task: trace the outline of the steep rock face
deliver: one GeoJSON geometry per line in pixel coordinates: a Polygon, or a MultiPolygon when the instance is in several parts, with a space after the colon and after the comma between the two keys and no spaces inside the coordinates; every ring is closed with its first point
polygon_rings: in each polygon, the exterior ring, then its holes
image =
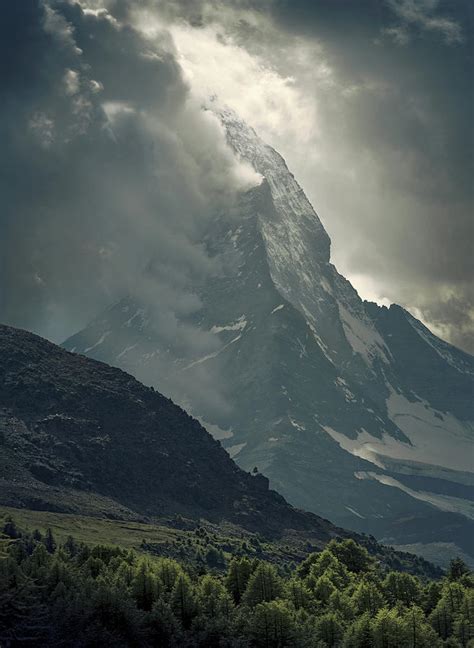
{"type": "Polygon", "coordinates": [[[0,325],[0,463],[1,467],[0,500],[2,504],[35,508],[116,516],[185,514],[217,521],[225,520],[266,533],[277,533],[285,529],[303,530],[325,542],[339,531],[329,523],[314,515],[295,510],[277,493],[268,489],[268,481],[261,475],[252,476],[238,468],[218,442],[211,437],[198,422],[169,400],[120,370],[76,354],[72,354],[30,333],[0,325]]]}
{"type": "Polygon", "coordinates": [[[338,524],[369,532],[396,544],[433,543],[433,519],[439,528],[436,540],[449,550],[452,543],[472,553],[472,404],[474,359],[438,339],[406,311],[394,305],[389,310],[363,301],[329,261],[330,241],[312,207],[279,154],[265,144],[229,110],[219,111],[231,146],[263,176],[262,184],[240,197],[239,210],[217,216],[205,240],[209,253],[222,260],[222,273],[195,287],[203,308],[187,322],[216,336],[216,349],[199,355],[184,354],[178,344],[164,348],[154,330],[151,309],[131,297],[122,300],[66,343],[66,347],[118,365],[177,399],[204,422],[245,470],[256,465],[291,502],[336,520],[338,524]],[[188,387],[202,384],[207,388],[218,385],[221,407],[188,387]]]}

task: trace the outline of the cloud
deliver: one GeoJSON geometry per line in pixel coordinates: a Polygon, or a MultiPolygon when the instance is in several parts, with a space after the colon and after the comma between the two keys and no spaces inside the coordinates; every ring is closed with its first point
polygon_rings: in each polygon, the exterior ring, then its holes
{"type": "Polygon", "coordinates": [[[205,101],[209,96],[216,95],[237,111],[242,118],[251,122],[259,131],[263,138],[273,140],[282,136],[293,138],[299,143],[303,145],[309,142],[317,126],[317,107],[315,101],[308,101],[306,97],[300,93],[292,77],[281,75],[264,60],[252,55],[229,35],[225,37],[212,25],[197,30],[185,25],[177,25],[170,28],[177,47],[177,56],[194,93],[205,101]]]}
{"type": "Polygon", "coordinates": [[[332,239],[332,255],[340,271],[352,279],[362,296],[397,302],[415,311],[446,338],[472,351],[472,307],[471,274],[473,142],[471,120],[473,106],[470,59],[472,10],[465,0],[453,4],[424,0],[342,2],[337,12],[332,0],[165,1],[83,0],[79,3],[26,1],[8,4],[0,28],[0,60],[3,81],[0,132],[8,165],[0,178],[3,201],[2,219],[0,312],[2,319],[60,340],[126,291],[142,289],[147,300],[156,295],[156,305],[166,304],[163,329],[172,337],[182,314],[198,307],[188,288],[189,277],[213,272],[212,264],[198,242],[211,213],[233,198],[238,188],[258,181],[250,170],[236,163],[215,118],[199,109],[207,92],[216,92],[282,153],[318,211],[332,239]],[[17,51],[13,66],[10,52],[17,51]]]}
{"type": "Polygon", "coordinates": [[[4,160],[0,181],[2,199],[0,253],[0,316],[3,322],[30,329],[58,342],[86,325],[96,314],[126,294],[132,294],[156,313],[160,334],[168,340],[179,338],[181,346],[191,349],[216,349],[216,338],[180,321],[200,308],[189,287],[190,281],[214,272],[214,265],[200,243],[204,229],[217,210],[231,205],[238,192],[260,181],[254,172],[236,159],[226,143],[222,127],[211,113],[205,112],[191,94],[182,73],[170,35],[165,29],[151,43],[129,24],[104,9],[85,9],[75,2],[25,0],[4,8],[0,32],[0,56],[3,78],[0,129],[4,160]]]}
{"type": "Polygon", "coordinates": [[[383,33],[393,38],[395,42],[402,45],[408,43],[417,31],[421,33],[430,32],[440,37],[448,44],[458,44],[464,41],[463,30],[460,23],[448,16],[439,14],[439,0],[388,0],[388,4],[399,20],[398,24],[384,29],[383,33]]]}

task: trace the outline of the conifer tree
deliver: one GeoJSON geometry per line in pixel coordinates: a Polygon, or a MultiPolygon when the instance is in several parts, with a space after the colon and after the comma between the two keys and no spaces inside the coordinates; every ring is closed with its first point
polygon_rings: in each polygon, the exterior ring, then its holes
{"type": "Polygon", "coordinates": [[[283,587],[281,579],[278,575],[274,566],[266,563],[260,563],[255,571],[250,577],[244,594],[242,600],[244,604],[251,607],[263,602],[268,602],[280,597],[283,591],[283,587]]]}
{"type": "Polygon", "coordinates": [[[469,569],[465,562],[461,558],[457,557],[450,561],[447,575],[449,580],[454,581],[459,581],[465,575],[469,574],[469,569]]]}
{"type": "Polygon", "coordinates": [[[383,588],[386,597],[390,605],[395,605],[398,601],[407,606],[420,603],[421,599],[421,587],[419,581],[413,576],[406,573],[394,572],[390,572],[385,579],[383,583],[383,588]]]}
{"type": "Polygon", "coordinates": [[[404,643],[404,630],[402,621],[396,609],[382,608],[377,614],[373,622],[374,648],[405,648],[404,643]]]}
{"type": "Polygon", "coordinates": [[[366,611],[350,625],[345,632],[342,644],[342,648],[374,648],[374,636],[372,626],[372,615],[366,611]]]}
{"type": "Polygon", "coordinates": [[[304,582],[296,578],[291,578],[286,585],[285,592],[287,600],[292,604],[295,610],[306,609],[310,606],[311,598],[311,593],[304,583],[304,582]]]}
{"type": "Polygon", "coordinates": [[[235,603],[239,604],[247,586],[252,570],[251,562],[246,558],[233,558],[230,562],[225,581],[226,587],[233,598],[235,603]]]}
{"type": "Polygon", "coordinates": [[[324,605],[328,605],[331,596],[336,590],[336,588],[329,578],[325,575],[322,575],[315,581],[313,589],[313,593],[314,597],[324,605]]]}
{"type": "Polygon", "coordinates": [[[56,543],[51,529],[49,527],[46,531],[44,540],[44,544],[48,553],[52,554],[55,552],[56,548],[56,543]]]}
{"type": "Polygon", "coordinates": [[[138,608],[146,611],[150,611],[158,597],[158,592],[157,581],[151,571],[150,565],[143,559],[135,570],[135,574],[131,583],[131,592],[138,608]]]}
{"type": "Polygon", "coordinates": [[[293,619],[291,613],[283,601],[266,601],[257,605],[249,625],[249,633],[254,642],[255,646],[263,648],[282,648],[295,646],[296,627],[293,619]]]}
{"type": "Polygon", "coordinates": [[[178,575],[171,594],[171,607],[177,619],[182,623],[184,628],[189,628],[193,618],[197,611],[197,607],[192,585],[191,581],[188,575],[184,573],[178,575]]]}
{"type": "Polygon", "coordinates": [[[151,646],[164,647],[175,645],[179,645],[181,634],[178,624],[171,609],[171,606],[160,597],[154,605],[149,615],[147,615],[145,623],[145,634],[151,646]]]}
{"type": "Polygon", "coordinates": [[[167,558],[161,558],[156,567],[156,573],[159,580],[166,591],[171,592],[178,577],[182,572],[180,565],[174,560],[167,558]]]}
{"type": "Polygon", "coordinates": [[[355,573],[365,572],[372,568],[374,561],[365,548],[358,544],[352,539],[347,539],[342,541],[333,540],[327,545],[327,549],[337,557],[339,561],[343,563],[348,570],[355,573]]]}
{"type": "Polygon", "coordinates": [[[219,614],[220,610],[220,602],[226,591],[221,582],[208,573],[201,580],[199,584],[199,595],[200,608],[204,614],[211,618],[219,614]]]}
{"type": "Polygon", "coordinates": [[[359,614],[369,613],[373,616],[375,616],[379,609],[384,606],[385,602],[383,595],[378,588],[373,582],[362,580],[355,590],[352,596],[352,603],[355,611],[359,614]]]}
{"type": "Polygon", "coordinates": [[[5,520],[4,525],[2,530],[3,534],[7,536],[12,539],[16,539],[22,536],[17,527],[15,522],[11,516],[8,516],[5,520]]]}
{"type": "Polygon", "coordinates": [[[342,639],[344,632],[343,626],[338,616],[333,612],[329,612],[317,618],[316,625],[316,634],[320,640],[324,642],[329,648],[333,648],[339,645],[342,639]]]}
{"type": "Polygon", "coordinates": [[[433,648],[441,642],[431,626],[427,622],[422,609],[416,606],[413,606],[404,612],[402,624],[403,628],[404,645],[407,648],[433,648]]]}

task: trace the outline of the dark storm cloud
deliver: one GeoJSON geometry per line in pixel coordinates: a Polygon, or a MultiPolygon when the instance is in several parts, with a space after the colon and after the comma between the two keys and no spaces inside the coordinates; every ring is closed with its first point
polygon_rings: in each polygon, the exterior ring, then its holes
{"type": "Polygon", "coordinates": [[[109,13],[85,13],[78,5],[59,3],[48,5],[29,0],[6,7],[1,25],[2,97],[2,237],[2,315],[5,320],[36,329],[57,339],[95,313],[98,305],[131,288],[146,269],[151,278],[166,265],[171,284],[184,283],[187,271],[208,272],[209,261],[194,242],[211,209],[230,196],[226,185],[235,183],[235,163],[220,138],[219,126],[187,104],[188,94],[165,33],[163,50],[144,41],[131,27],[121,27],[109,13]]]}
{"type": "Polygon", "coordinates": [[[152,309],[158,332],[167,343],[178,338],[185,351],[199,353],[216,349],[216,337],[180,323],[180,319],[200,308],[197,298],[188,290],[189,280],[206,276],[215,269],[199,243],[203,228],[217,208],[232,201],[236,191],[254,177],[234,160],[217,121],[194,104],[175,58],[171,40],[165,32],[152,44],[109,12],[85,10],[75,3],[28,0],[3,6],[0,27],[0,61],[2,77],[0,127],[2,145],[0,237],[0,317],[3,322],[27,328],[59,342],[82,327],[102,309],[130,292],[152,309]]]}
{"type": "MultiPolygon", "coordinates": [[[[473,4],[465,0],[453,3],[434,0],[258,0],[135,0],[89,0],[42,3],[26,0],[6,5],[0,27],[2,174],[0,314],[3,320],[32,329],[58,340],[80,327],[102,307],[138,287],[156,305],[163,335],[176,336],[179,317],[199,306],[187,289],[188,277],[213,271],[197,241],[208,216],[238,182],[218,127],[193,107],[169,34],[162,28],[157,38],[147,39],[133,27],[136,11],[146,8],[163,26],[186,22],[197,30],[216,24],[223,45],[228,35],[260,64],[288,79],[304,101],[317,105],[317,133],[303,138],[306,150],[293,134],[307,125],[296,121],[273,142],[285,156],[313,202],[333,240],[333,258],[342,272],[350,276],[363,294],[395,301],[419,313],[439,334],[473,351],[474,310],[471,279],[473,136],[472,32],[473,4]],[[297,47],[309,45],[310,59],[300,60],[297,47]],[[329,76],[318,75],[320,63],[329,76]]],[[[203,348],[212,341],[194,334],[203,348]]]]}
{"type": "Polygon", "coordinates": [[[455,343],[473,352],[474,306],[472,285],[473,197],[473,108],[472,48],[473,6],[470,2],[445,3],[434,0],[390,0],[386,2],[338,3],[338,11],[330,2],[277,2],[274,15],[283,30],[319,38],[339,83],[349,89],[343,98],[332,92],[321,96],[323,129],[335,122],[334,143],[347,153],[349,165],[360,165],[359,182],[368,181],[362,192],[369,192],[351,214],[350,199],[345,201],[347,211],[344,217],[342,202],[336,224],[331,213],[323,214],[337,247],[344,247],[344,235],[352,241],[341,255],[346,272],[377,278],[381,294],[416,311],[440,333],[455,343]]]}

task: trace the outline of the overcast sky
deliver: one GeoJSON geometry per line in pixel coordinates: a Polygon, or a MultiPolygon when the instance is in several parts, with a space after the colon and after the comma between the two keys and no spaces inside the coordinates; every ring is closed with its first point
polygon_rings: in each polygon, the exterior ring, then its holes
{"type": "Polygon", "coordinates": [[[187,275],[212,271],[198,241],[201,228],[212,209],[255,180],[250,170],[232,160],[219,125],[199,111],[200,102],[213,93],[240,113],[283,156],[308,195],[332,239],[332,258],[339,271],[350,279],[363,297],[383,303],[398,302],[423,319],[436,333],[467,350],[474,351],[473,238],[473,131],[472,34],[474,6],[470,0],[299,0],[170,1],[82,0],[79,6],[65,0],[43,2],[24,0],[6,7],[1,25],[2,79],[1,129],[5,144],[0,182],[3,195],[0,319],[38,331],[57,341],[67,336],[125,290],[132,290],[143,275],[147,246],[161,240],[162,266],[152,270],[160,276],[161,296],[169,306],[168,325],[179,314],[199,307],[185,290],[187,275]],[[174,261],[184,257],[190,260],[170,273],[174,261]],[[150,217],[160,207],[161,218],[150,217]],[[143,142],[150,143],[144,156],[143,142]]]}

